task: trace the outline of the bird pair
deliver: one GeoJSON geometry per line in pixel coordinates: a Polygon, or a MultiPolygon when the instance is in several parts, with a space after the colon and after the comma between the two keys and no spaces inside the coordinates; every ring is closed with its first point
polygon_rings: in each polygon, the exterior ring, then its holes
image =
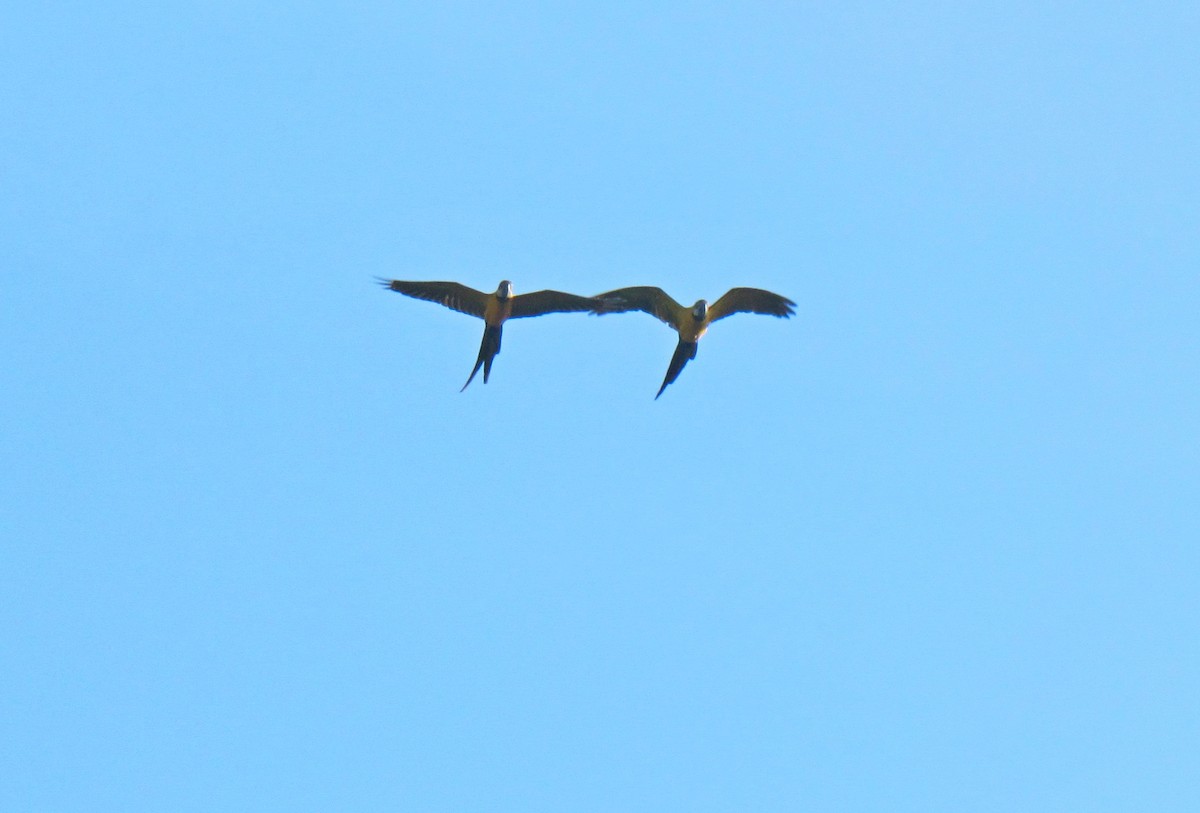
{"type": "Polygon", "coordinates": [[[670,326],[678,333],[679,339],[665,377],[655,399],[677,378],[688,361],[695,358],[698,342],[713,322],[738,312],[756,313],[785,318],[793,315],[795,303],[777,294],[757,288],[740,287],[731,289],[711,305],[701,298],[690,309],[680,305],[660,288],[649,286],[626,287],[588,298],[549,289],[515,296],[510,280],[503,280],[495,293],[486,294],[459,283],[388,280],[380,278],[379,282],[388,289],[416,298],[441,304],[451,309],[484,319],[485,328],[477,360],[462,390],[466,389],[482,366],[486,384],[495,357],[500,351],[503,324],[506,320],[562,312],[588,312],[595,314],[641,311],[654,316],[670,326]]]}

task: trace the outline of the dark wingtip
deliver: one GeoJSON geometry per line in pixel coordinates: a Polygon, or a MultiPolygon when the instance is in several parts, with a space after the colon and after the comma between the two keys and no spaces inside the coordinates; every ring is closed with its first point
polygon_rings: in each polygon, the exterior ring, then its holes
{"type": "Polygon", "coordinates": [[[391,289],[392,280],[377,276],[373,277],[373,279],[384,288],[391,289]]]}

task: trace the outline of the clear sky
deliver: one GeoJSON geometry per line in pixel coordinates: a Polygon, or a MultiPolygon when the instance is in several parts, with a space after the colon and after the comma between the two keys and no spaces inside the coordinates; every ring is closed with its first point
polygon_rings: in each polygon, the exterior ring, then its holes
{"type": "Polygon", "coordinates": [[[1200,809],[1200,7],[1196,3],[278,4],[17,3],[0,28],[0,807],[5,810],[1158,811],[1200,809]],[[648,315],[556,315],[510,323],[491,379],[460,394],[483,332],[479,320],[379,289],[373,276],[592,294],[625,285],[659,285],[685,304],[749,284],[795,299],[795,319],[740,315],[715,325],[678,381],[654,401],[676,337],[648,315]]]}

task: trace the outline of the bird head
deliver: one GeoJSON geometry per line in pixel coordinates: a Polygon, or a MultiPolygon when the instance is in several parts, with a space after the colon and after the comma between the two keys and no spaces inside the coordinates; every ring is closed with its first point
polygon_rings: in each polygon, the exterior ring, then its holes
{"type": "Polygon", "coordinates": [[[513,296],[512,287],[512,283],[507,280],[502,280],[497,290],[496,295],[499,300],[507,300],[513,296]]]}
{"type": "Polygon", "coordinates": [[[692,309],[692,314],[697,321],[703,321],[706,316],[708,308],[708,303],[703,298],[695,303],[692,309]]]}

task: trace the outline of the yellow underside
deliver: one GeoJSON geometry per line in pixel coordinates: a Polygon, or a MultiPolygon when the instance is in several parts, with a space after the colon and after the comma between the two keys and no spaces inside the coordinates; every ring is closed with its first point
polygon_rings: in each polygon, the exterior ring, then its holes
{"type": "Polygon", "coordinates": [[[708,326],[708,321],[698,321],[689,313],[686,318],[681,320],[681,325],[679,331],[680,339],[686,342],[695,343],[704,335],[708,326]]]}
{"type": "Polygon", "coordinates": [[[488,297],[483,317],[486,324],[493,327],[500,326],[511,315],[512,305],[512,298],[502,301],[494,295],[488,297]]]}

